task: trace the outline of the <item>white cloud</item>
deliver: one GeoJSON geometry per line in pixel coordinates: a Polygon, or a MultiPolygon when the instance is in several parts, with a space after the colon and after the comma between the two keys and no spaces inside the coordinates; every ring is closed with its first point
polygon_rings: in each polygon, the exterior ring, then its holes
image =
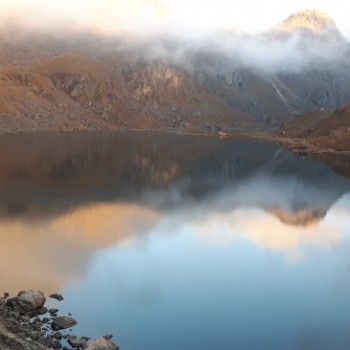
{"type": "Polygon", "coordinates": [[[219,0],[214,1],[210,0],[162,0],[175,20],[201,27],[206,27],[210,26],[217,27],[234,27],[249,31],[259,31],[270,27],[281,21],[293,12],[305,9],[317,9],[327,12],[338,24],[340,28],[347,37],[350,37],[350,24],[348,20],[348,15],[350,8],[349,3],[339,0],[297,0],[289,2],[285,1],[269,0],[262,1],[254,0],[239,1],[219,0]]]}
{"type": "Polygon", "coordinates": [[[350,38],[350,24],[348,20],[348,14],[350,10],[350,5],[346,2],[338,0],[333,1],[327,0],[296,0],[292,2],[286,2],[271,0],[264,1],[250,0],[240,2],[224,0],[176,0],[66,0],[1,0],[0,9],[3,17],[9,14],[15,14],[14,21],[19,19],[33,27],[42,25],[49,26],[55,23],[69,23],[73,26],[88,26],[112,32],[121,28],[130,27],[144,31],[164,23],[165,18],[180,25],[204,28],[219,27],[225,27],[240,28],[247,31],[258,31],[266,29],[283,20],[292,12],[309,8],[315,8],[329,13],[335,20],[345,35],[350,38]]]}

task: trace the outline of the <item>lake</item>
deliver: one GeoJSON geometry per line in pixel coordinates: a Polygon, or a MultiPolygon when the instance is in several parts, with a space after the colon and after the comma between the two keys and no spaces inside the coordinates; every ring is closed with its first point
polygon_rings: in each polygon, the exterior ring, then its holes
{"type": "Polygon", "coordinates": [[[94,133],[49,133],[0,136],[0,269],[1,291],[15,293],[24,288],[41,289],[47,294],[61,291],[66,301],[57,304],[63,314],[71,312],[79,323],[73,330],[74,335],[98,337],[112,332],[116,343],[126,350],[153,349],[229,350],[350,349],[350,180],[336,173],[324,163],[285,151],[277,144],[253,140],[149,133],[129,133],[98,132],[94,133]]]}

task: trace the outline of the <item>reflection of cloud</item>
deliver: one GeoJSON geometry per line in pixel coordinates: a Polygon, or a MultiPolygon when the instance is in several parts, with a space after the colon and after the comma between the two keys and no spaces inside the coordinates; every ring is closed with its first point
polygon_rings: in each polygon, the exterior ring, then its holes
{"type": "Polygon", "coordinates": [[[0,228],[0,277],[2,288],[14,293],[23,288],[32,288],[41,289],[47,292],[58,291],[69,278],[80,278],[83,274],[92,255],[95,250],[107,247],[118,242],[124,243],[136,235],[150,229],[158,219],[158,215],[152,211],[133,204],[100,204],[78,209],[44,222],[39,222],[14,220],[2,222],[0,228]]]}
{"type": "MultiPolygon", "coordinates": [[[[209,243],[215,245],[226,245],[239,238],[248,240],[260,248],[283,252],[287,261],[295,263],[307,256],[308,249],[314,247],[328,249],[342,242],[345,230],[349,230],[349,201],[344,202],[344,198],[335,204],[323,220],[311,226],[294,226],[286,225],[270,212],[263,209],[258,209],[264,196],[258,197],[254,206],[253,195],[242,208],[238,201],[243,197],[230,193],[230,202],[226,202],[228,193],[222,196],[224,203],[216,198],[212,201],[208,200],[205,206],[186,206],[182,209],[173,207],[169,213],[162,213],[141,205],[129,203],[103,203],[79,207],[69,212],[37,221],[26,218],[18,218],[2,219],[0,227],[0,278],[3,288],[13,293],[24,288],[35,288],[50,292],[59,291],[69,279],[81,279],[95,251],[117,244],[126,244],[138,235],[147,234],[161,221],[166,226],[161,226],[167,234],[189,223],[209,243]],[[207,219],[202,222],[203,213],[207,219]]],[[[289,201],[285,196],[281,203],[282,207],[290,208],[289,201]]],[[[272,204],[277,207],[275,198],[272,204]]],[[[246,194],[253,193],[251,188],[246,194]]]]}
{"type": "Polygon", "coordinates": [[[317,225],[302,227],[285,225],[277,218],[259,209],[238,209],[228,213],[210,215],[206,222],[198,224],[194,224],[195,229],[203,235],[210,244],[228,244],[238,237],[242,237],[252,242],[260,247],[276,251],[281,251],[287,253],[287,260],[292,261],[300,260],[302,256],[302,250],[308,246],[315,246],[323,248],[328,248],[337,245],[342,239],[342,233],[340,227],[335,226],[324,220],[317,225]]]}

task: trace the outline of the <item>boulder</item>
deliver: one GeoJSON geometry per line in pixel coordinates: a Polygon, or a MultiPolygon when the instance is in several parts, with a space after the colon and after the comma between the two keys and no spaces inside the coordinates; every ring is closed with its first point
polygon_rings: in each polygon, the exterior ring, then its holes
{"type": "Polygon", "coordinates": [[[58,293],[53,293],[55,294],[51,294],[49,297],[53,299],[55,299],[59,301],[65,300],[64,299],[62,295],[58,293]]]}
{"type": "Polygon", "coordinates": [[[87,342],[86,340],[82,338],[78,338],[75,336],[69,336],[67,341],[71,347],[76,349],[81,348],[86,348],[86,344],[87,342]]]}
{"type": "Polygon", "coordinates": [[[41,309],[44,305],[46,301],[46,299],[43,293],[44,292],[38,291],[29,290],[25,290],[18,293],[17,297],[7,299],[6,305],[14,309],[17,309],[22,312],[27,313],[25,312],[30,312],[41,309]]]}
{"type": "Polygon", "coordinates": [[[59,316],[61,317],[54,318],[52,321],[52,322],[51,326],[53,330],[58,330],[70,328],[76,325],[77,323],[77,322],[74,318],[67,316],[59,316]]]}
{"type": "Polygon", "coordinates": [[[87,346],[86,350],[119,350],[119,347],[116,345],[110,340],[103,337],[94,340],[90,340],[87,342],[87,346]]]}

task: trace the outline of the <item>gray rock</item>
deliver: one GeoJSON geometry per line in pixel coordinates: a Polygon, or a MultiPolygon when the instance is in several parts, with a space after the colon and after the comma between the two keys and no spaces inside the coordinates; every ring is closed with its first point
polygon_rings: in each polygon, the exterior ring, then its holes
{"type": "Polygon", "coordinates": [[[78,349],[79,348],[85,348],[87,343],[85,339],[81,338],[80,339],[75,336],[69,336],[67,342],[68,340],[69,345],[70,345],[74,348],[78,349]]]}
{"type": "Polygon", "coordinates": [[[54,318],[51,325],[53,330],[57,330],[70,328],[76,325],[77,323],[77,322],[74,318],[67,316],[59,316],[61,317],[54,318]]]}
{"type": "Polygon", "coordinates": [[[61,333],[60,332],[56,332],[54,335],[54,338],[57,340],[61,340],[63,337],[61,333]]]}
{"type": "Polygon", "coordinates": [[[44,295],[41,291],[37,291],[30,290],[26,291],[22,291],[18,293],[17,297],[7,299],[6,305],[14,309],[14,310],[18,310],[22,312],[29,312],[41,309],[44,305],[46,301],[46,299],[44,295]]]}
{"type": "Polygon", "coordinates": [[[49,297],[53,299],[55,299],[59,301],[65,300],[64,299],[62,295],[58,293],[53,293],[55,294],[51,294],[49,297]]]}
{"type": "Polygon", "coordinates": [[[30,338],[36,341],[39,339],[40,333],[38,331],[34,331],[30,333],[30,338]]]}
{"type": "Polygon", "coordinates": [[[61,349],[62,347],[61,343],[59,341],[55,340],[54,342],[53,340],[52,346],[56,349],[61,349]]]}
{"type": "Polygon", "coordinates": [[[119,347],[112,342],[108,339],[101,337],[103,338],[101,338],[94,340],[90,340],[87,342],[87,346],[86,350],[119,350],[119,347]]]}
{"type": "Polygon", "coordinates": [[[55,308],[51,308],[51,310],[50,308],[48,312],[50,313],[50,315],[54,315],[57,314],[59,310],[55,308]]]}

